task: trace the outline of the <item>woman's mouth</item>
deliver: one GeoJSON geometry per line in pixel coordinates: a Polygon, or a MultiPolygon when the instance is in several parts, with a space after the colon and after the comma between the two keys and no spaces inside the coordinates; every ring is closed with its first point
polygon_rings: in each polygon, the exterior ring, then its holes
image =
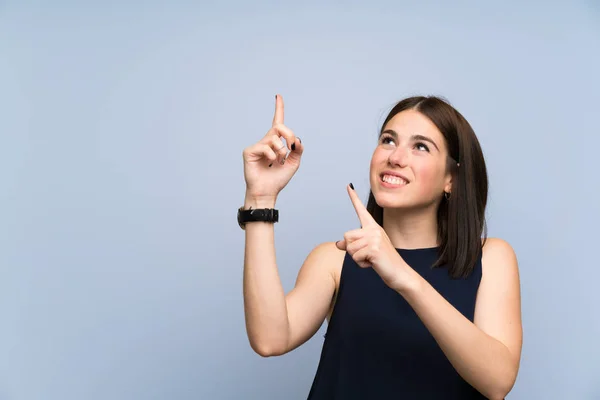
{"type": "Polygon", "coordinates": [[[381,179],[382,183],[387,187],[401,187],[406,185],[409,183],[403,178],[395,175],[387,174],[382,174],[381,179]]]}

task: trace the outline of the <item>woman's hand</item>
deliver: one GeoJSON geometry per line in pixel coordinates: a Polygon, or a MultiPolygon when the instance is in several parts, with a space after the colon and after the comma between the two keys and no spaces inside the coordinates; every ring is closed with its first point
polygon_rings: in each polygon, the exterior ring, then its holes
{"type": "Polygon", "coordinates": [[[275,111],[272,127],[260,141],[244,149],[243,153],[244,167],[244,174],[246,185],[246,198],[259,199],[275,199],[279,193],[287,184],[298,169],[300,165],[301,156],[303,151],[303,146],[301,142],[289,128],[284,125],[284,105],[281,96],[277,95],[275,111]],[[285,139],[285,144],[282,139],[285,139]]]}
{"type": "Polygon", "coordinates": [[[402,258],[391,242],[383,228],[374,220],[359,198],[353,187],[350,184],[347,188],[351,200],[360,221],[362,228],[345,232],[344,239],[336,243],[338,249],[347,251],[358,265],[363,268],[372,267],[389,287],[399,292],[405,289],[410,283],[412,269],[402,258]]]}

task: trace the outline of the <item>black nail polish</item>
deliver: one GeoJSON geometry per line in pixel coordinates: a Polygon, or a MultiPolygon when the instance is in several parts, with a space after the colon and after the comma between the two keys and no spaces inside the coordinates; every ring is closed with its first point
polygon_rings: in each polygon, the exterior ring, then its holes
{"type": "Polygon", "coordinates": [[[354,190],[354,187],[352,183],[349,184],[352,190],[354,190]]]}
{"type": "Polygon", "coordinates": [[[295,151],[296,145],[295,147],[295,143],[294,142],[291,146],[291,150],[294,151],[295,151]]]}
{"type": "Polygon", "coordinates": [[[269,164],[268,168],[269,167],[272,167],[273,163],[269,164]]]}

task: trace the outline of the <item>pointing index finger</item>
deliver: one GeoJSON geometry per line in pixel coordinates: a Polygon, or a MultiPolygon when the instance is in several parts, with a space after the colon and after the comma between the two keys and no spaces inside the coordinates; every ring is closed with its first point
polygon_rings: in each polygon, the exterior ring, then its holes
{"type": "Polygon", "coordinates": [[[280,95],[276,95],[276,99],[275,112],[272,125],[274,126],[277,124],[283,124],[284,122],[284,106],[282,97],[280,95]]]}
{"type": "Polygon", "coordinates": [[[373,218],[360,199],[358,195],[354,189],[353,185],[351,183],[347,186],[347,190],[360,222],[362,227],[376,223],[373,218]]]}

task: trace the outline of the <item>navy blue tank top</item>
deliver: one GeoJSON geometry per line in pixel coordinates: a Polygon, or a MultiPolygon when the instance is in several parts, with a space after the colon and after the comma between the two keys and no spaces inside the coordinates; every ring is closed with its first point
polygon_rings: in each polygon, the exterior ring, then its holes
{"type": "MultiPolygon", "coordinates": [[[[308,400],[401,399],[484,399],[486,398],[460,377],[425,326],[412,308],[402,296],[386,285],[372,268],[360,268],[347,252],[343,263],[336,302],[328,325],[317,371],[308,396],[308,400]]],[[[437,258],[437,248],[410,249],[397,249],[403,259],[469,320],[473,321],[476,296],[481,278],[481,257],[468,279],[451,279],[446,267],[430,268],[437,258]]]]}

